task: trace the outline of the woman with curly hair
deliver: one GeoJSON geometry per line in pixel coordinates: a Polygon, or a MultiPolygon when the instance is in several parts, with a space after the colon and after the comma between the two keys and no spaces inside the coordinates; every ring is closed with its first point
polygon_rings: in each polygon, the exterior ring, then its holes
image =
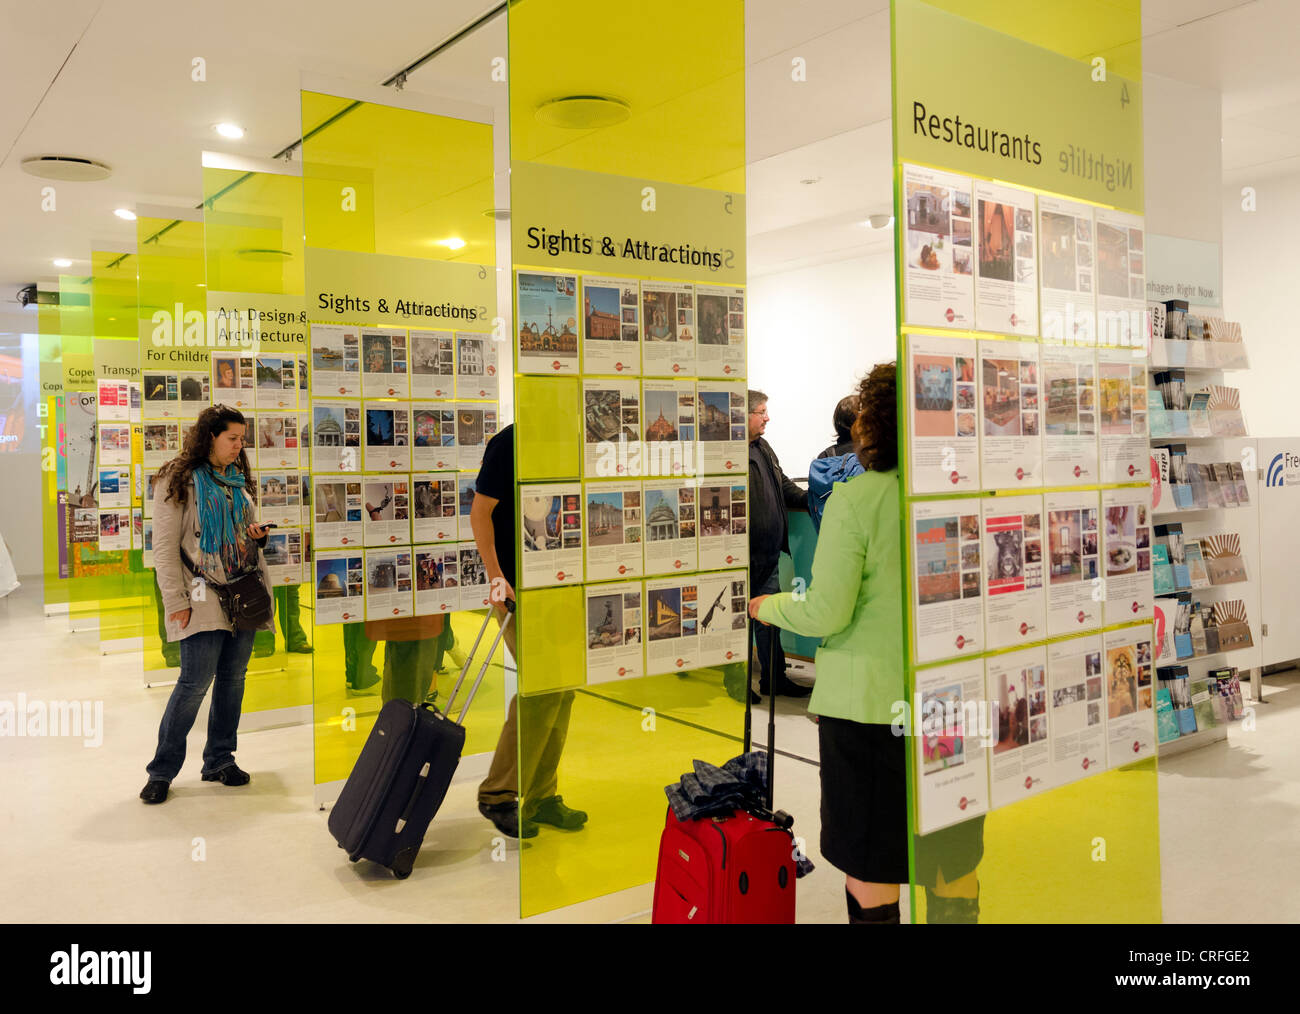
{"type": "MultiPolygon", "coordinates": [[[[838,485],[826,504],[808,587],[798,599],[790,593],[757,596],[748,611],[757,620],[822,640],[816,656],[816,680],[808,710],[818,715],[821,791],[821,849],[823,857],[846,874],[846,901],[851,924],[898,924],[900,885],[909,881],[906,752],[908,740],[894,727],[895,703],[904,700],[903,635],[896,388],[896,363],[877,364],[859,386],[859,410],[851,431],[864,472],[838,485]]],[[[978,909],[975,868],[982,854],[982,817],[951,830],[916,839],[916,880],[927,885],[927,920],[933,922],[974,922],[978,909]]]]}
{"type": "MultiPolygon", "coordinates": [[[[163,803],[186,755],[186,739],[209,686],[215,681],[201,779],[233,786],[248,784],[251,777],[236,766],[234,758],[246,670],[256,631],[236,629],[226,615],[218,595],[208,586],[228,584],[251,572],[259,572],[270,597],[270,581],[261,551],[269,530],[255,521],[255,485],[244,447],[248,426],[242,413],[222,405],[206,408],[186,435],[181,455],[163,466],[156,480],[153,506],[155,571],[166,620],[167,641],[180,643],[181,672],[161,722],[155,756],[147,767],[148,781],[140,796],[147,804],[163,803]]],[[[271,615],[260,629],[274,629],[271,615]]]]}

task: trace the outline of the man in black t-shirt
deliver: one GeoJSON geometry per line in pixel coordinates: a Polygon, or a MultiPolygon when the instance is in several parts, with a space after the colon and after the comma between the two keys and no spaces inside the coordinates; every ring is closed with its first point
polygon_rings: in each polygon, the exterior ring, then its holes
{"type": "MultiPolygon", "coordinates": [[[[588,818],[585,812],[568,808],[557,793],[557,770],[566,737],[574,696],[573,691],[526,696],[520,705],[518,695],[512,698],[487,778],[478,787],[479,810],[507,837],[533,838],[542,822],[571,831],[581,828],[588,818]],[[524,737],[518,738],[518,710],[523,710],[524,737]],[[518,801],[523,786],[523,819],[518,801]]],[[[471,524],[477,548],[484,563],[498,623],[504,623],[507,612],[501,601],[515,599],[517,526],[513,423],[502,430],[488,442],[475,486],[475,495],[471,508],[471,524]]],[[[516,599],[516,611],[502,638],[518,666],[516,647],[520,613],[516,599]]]]}

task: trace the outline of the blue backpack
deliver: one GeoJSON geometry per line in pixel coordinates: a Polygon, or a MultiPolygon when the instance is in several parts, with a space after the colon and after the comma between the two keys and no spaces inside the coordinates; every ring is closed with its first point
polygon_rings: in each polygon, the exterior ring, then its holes
{"type": "Polygon", "coordinates": [[[810,464],[808,482],[808,511],[815,529],[819,531],[824,510],[835,484],[843,482],[865,472],[856,454],[851,452],[840,456],[833,456],[816,459],[810,464]]]}

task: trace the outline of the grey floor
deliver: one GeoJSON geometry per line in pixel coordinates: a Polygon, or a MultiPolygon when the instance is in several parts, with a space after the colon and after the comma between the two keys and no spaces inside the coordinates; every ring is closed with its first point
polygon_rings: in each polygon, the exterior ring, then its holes
{"type": "MultiPolygon", "coordinates": [[[[255,777],[245,790],[200,782],[190,762],[164,807],[144,807],[136,797],[169,689],[142,689],[140,654],[100,655],[97,633],[70,634],[66,617],[44,618],[38,585],[28,585],[0,602],[0,700],[103,700],[103,744],[93,748],[71,738],[0,737],[0,910],[6,922],[518,921],[518,867],[514,844],[493,850],[474,804],[477,763],[471,759],[450,793],[411,880],[398,884],[385,871],[349,866],[325,829],[325,815],[313,806],[311,729],[304,724],[241,733],[239,760],[255,777]]],[[[1300,914],[1300,693],[1300,676],[1270,677],[1254,731],[1232,728],[1227,742],[1161,761],[1160,808],[1164,913],[1166,922],[1296,921],[1300,914]]],[[[796,828],[819,871],[799,883],[799,922],[844,922],[843,880],[818,854],[818,781],[816,728],[799,701],[779,700],[777,745],[784,753],[777,766],[777,805],[796,815],[796,828]]],[[[647,885],[540,916],[529,921],[647,922],[651,893],[647,885]]],[[[191,739],[191,759],[202,751],[203,714],[191,739]]],[[[766,713],[755,711],[756,740],[765,736],[766,713]]]]}

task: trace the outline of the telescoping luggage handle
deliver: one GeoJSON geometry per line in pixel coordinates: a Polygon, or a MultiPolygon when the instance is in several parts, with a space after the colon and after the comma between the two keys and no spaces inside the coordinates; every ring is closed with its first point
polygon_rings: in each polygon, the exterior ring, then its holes
{"type": "MultiPolygon", "coordinates": [[[[775,629],[769,643],[768,656],[764,670],[769,684],[767,752],[767,778],[766,795],[767,811],[771,811],[774,805],[775,715],[775,687],[774,660],[776,639],[779,635],[775,629]]],[[[752,743],[752,675],[755,643],[757,639],[757,626],[752,618],[749,623],[749,638],[745,695],[746,707],[744,725],[744,742],[746,753],[750,750],[752,743]]],[[[770,816],[765,818],[783,827],[782,821],[770,816]]],[[[789,819],[782,812],[779,817],[789,819]]]]}
{"type": "MultiPolygon", "coordinates": [[[[508,624],[513,621],[516,605],[514,599],[506,598],[503,603],[506,614],[475,678],[455,723],[462,724],[466,714],[478,691],[487,669],[496,650],[505,633],[508,624]]],[[[445,713],[450,716],[453,704],[456,699],[495,610],[489,608],[456,682],[446,702],[445,713]]]]}

